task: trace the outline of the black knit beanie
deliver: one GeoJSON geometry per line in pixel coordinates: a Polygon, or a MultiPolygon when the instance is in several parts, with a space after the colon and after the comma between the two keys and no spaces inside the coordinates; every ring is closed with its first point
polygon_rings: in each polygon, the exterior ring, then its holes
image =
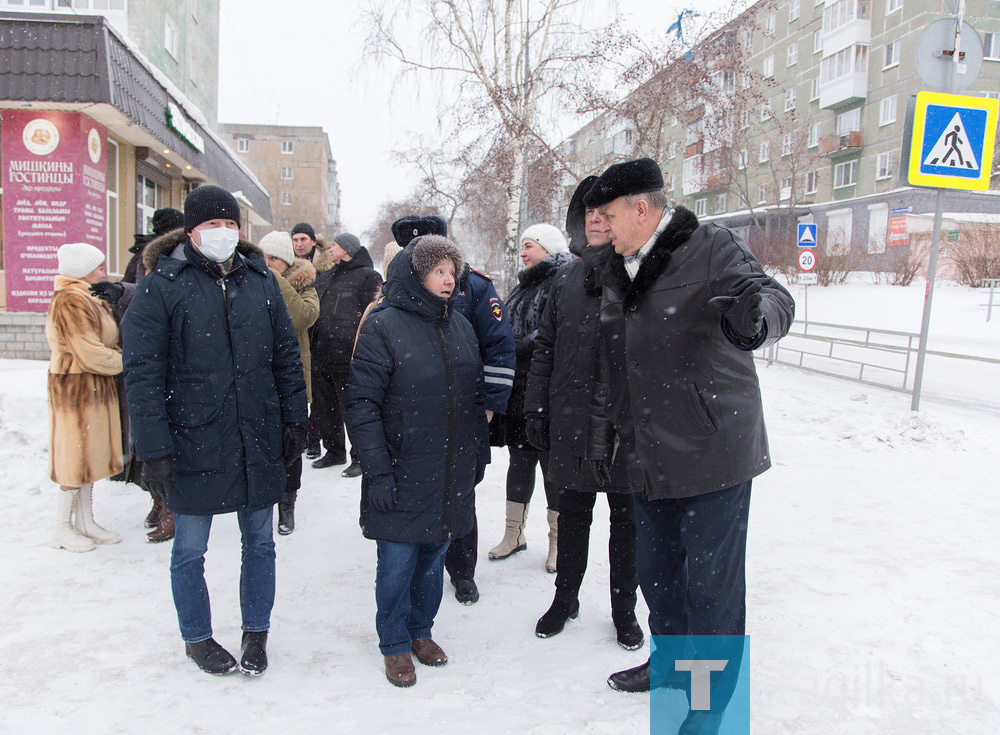
{"type": "Polygon", "coordinates": [[[362,248],[361,242],[358,237],[350,233],[341,233],[334,238],[334,242],[338,244],[346,252],[348,256],[352,258],[356,257],[362,248]]]}
{"type": "Polygon", "coordinates": [[[189,194],[184,203],[184,226],[185,232],[189,232],[202,223],[214,219],[223,219],[234,220],[239,226],[241,222],[239,205],[231,193],[218,186],[212,185],[200,185],[189,194]]]}
{"type": "Polygon", "coordinates": [[[414,271],[422,281],[440,261],[447,259],[453,260],[456,278],[461,274],[463,266],[463,258],[460,250],[452,241],[445,237],[438,235],[427,235],[416,238],[413,243],[411,258],[414,271]]]}
{"type": "Polygon", "coordinates": [[[162,208],[155,211],[152,218],[153,235],[160,235],[181,227],[185,224],[185,217],[179,210],[171,208],[162,208]]]}
{"type": "Polygon", "coordinates": [[[295,225],[292,229],[290,235],[293,236],[296,234],[306,234],[311,240],[316,241],[316,234],[313,227],[309,224],[305,222],[302,222],[295,225]]]}

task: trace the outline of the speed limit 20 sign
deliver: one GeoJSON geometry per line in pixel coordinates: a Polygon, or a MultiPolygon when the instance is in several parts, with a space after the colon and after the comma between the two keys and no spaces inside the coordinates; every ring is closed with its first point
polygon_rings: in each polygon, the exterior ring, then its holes
{"type": "Polygon", "coordinates": [[[817,259],[813,250],[803,250],[799,252],[798,258],[798,262],[800,270],[807,273],[813,271],[817,264],[817,259]]]}

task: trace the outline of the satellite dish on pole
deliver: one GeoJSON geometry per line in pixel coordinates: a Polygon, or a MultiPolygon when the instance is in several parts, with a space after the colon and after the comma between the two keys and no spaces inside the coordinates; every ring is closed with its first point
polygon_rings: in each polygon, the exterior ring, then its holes
{"type": "Polygon", "coordinates": [[[961,23],[959,50],[961,56],[956,65],[954,57],[957,18],[945,18],[930,24],[921,34],[916,45],[915,58],[917,72],[923,82],[933,90],[945,92],[959,92],[967,89],[978,79],[983,63],[983,50],[982,41],[976,30],[966,22],[961,23]],[[954,70],[954,79],[952,83],[951,76],[954,70]]]}

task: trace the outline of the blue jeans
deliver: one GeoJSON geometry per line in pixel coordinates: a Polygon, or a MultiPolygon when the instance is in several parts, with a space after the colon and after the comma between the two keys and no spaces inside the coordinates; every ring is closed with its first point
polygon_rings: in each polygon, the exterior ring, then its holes
{"type": "MultiPolygon", "coordinates": [[[[170,566],[172,591],[182,637],[185,642],[200,642],[212,637],[211,613],[209,595],[204,576],[204,556],[207,550],[213,516],[175,513],[175,533],[170,566]]],[[[236,512],[242,536],[242,559],[240,589],[243,631],[251,632],[268,631],[275,594],[275,549],[272,532],[273,505],[251,512],[245,509],[236,512]]]]}
{"type": "Polygon", "coordinates": [[[689,498],[649,500],[640,493],[635,494],[636,555],[639,584],[649,609],[649,626],[651,635],[743,635],[745,631],[745,557],[751,480],[736,486],[689,498]]]}
{"type": "Polygon", "coordinates": [[[442,598],[444,557],[449,545],[447,541],[441,544],[422,544],[400,543],[378,540],[377,544],[376,601],[376,628],[379,638],[379,647],[382,654],[388,656],[410,652],[412,640],[430,637],[432,626],[442,598]]]}

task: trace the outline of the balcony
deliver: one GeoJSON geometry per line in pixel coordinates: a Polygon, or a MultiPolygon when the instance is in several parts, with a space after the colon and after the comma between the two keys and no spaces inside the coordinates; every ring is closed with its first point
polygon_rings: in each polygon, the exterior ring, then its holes
{"type": "Polygon", "coordinates": [[[866,99],[868,87],[868,76],[867,71],[856,71],[844,75],[825,84],[820,86],[820,91],[819,101],[820,107],[826,109],[853,106],[866,99]]]}
{"type": "Polygon", "coordinates": [[[844,134],[838,134],[826,136],[820,139],[819,146],[819,151],[820,155],[834,155],[838,153],[859,149],[863,146],[863,139],[861,131],[851,131],[844,134]]]}
{"type": "Polygon", "coordinates": [[[867,45],[871,43],[871,20],[864,18],[860,18],[851,21],[829,32],[824,32],[822,36],[822,47],[824,57],[855,44],[862,44],[867,45]]]}

